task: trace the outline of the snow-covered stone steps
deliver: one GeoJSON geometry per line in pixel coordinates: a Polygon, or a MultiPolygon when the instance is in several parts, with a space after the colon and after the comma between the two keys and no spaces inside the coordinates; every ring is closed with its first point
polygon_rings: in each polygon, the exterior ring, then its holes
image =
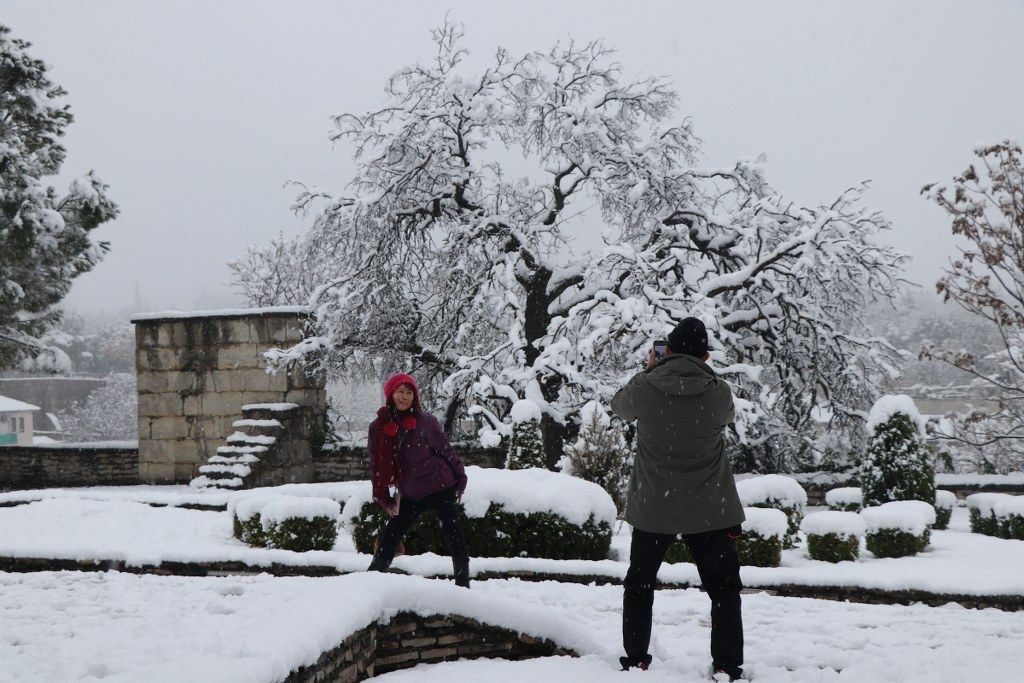
{"type": "Polygon", "coordinates": [[[232,422],[233,427],[259,427],[282,428],[282,423],[276,419],[262,419],[244,418],[232,422]]]}
{"type": "Polygon", "coordinates": [[[260,462],[260,459],[251,453],[242,453],[244,454],[224,455],[216,455],[212,456],[208,459],[208,463],[213,464],[236,464],[234,463],[251,464],[260,462]]]}
{"type": "Polygon", "coordinates": [[[258,434],[249,434],[237,431],[230,435],[226,439],[229,444],[236,443],[243,443],[265,445],[271,445],[277,442],[277,436],[258,434]]]}
{"type": "Polygon", "coordinates": [[[239,477],[243,478],[251,473],[252,469],[250,466],[242,463],[228,464],[218,464],[207,464],[199,467],[199,472],[208,476],[217,474],[224,475],[230,475],[230,478],[239,477]]]}
{"type": "Polygon", "coordinates": [[[243,479],[238,477],[218,478],[216,476],[212,477],[208,475],[201,475],[190,481],[190,486],[196,488],[220,488],[237,489],[243,486],[243,479]]]}
{"type": "Polygon", "coordinates": [[[233,453],[242,454],[248,454],[265,453],[270,449],[266,446],[262,445],[248,445],[244,446],[226,445],[218,447],[217,452],[219,454],[229,454],[233,453]]]}

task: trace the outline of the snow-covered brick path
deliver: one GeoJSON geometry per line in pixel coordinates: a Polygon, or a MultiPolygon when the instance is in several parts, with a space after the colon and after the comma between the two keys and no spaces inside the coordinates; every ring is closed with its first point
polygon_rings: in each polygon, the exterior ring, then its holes
{"type": "MultiPolygon", "coordinates": [[[[152,681],[210,680],[253,683],[279,680],[370,622],[405,609],[423,614],[454,613],[552,640],[584,655],[581,659],[549,658],[516,663],[486,660],[425,666],[381,677],[382,682],[623,681],[615,660],[620,652],[621,587],[509,581],[479,582],[468,592],[449,583],[410,577],[362,574],[335,578],[274,578],[266,576],[198,578],[141,576],[117,573],[46,572],[33,574],[0,574],[0,661],[4,662],[3,681],[48,681],[99,678],[111,681],[152,681]]],[[[743,596],[747,669],[755,681],[1014,681],[1024,662],[1019,640],[1024,617],[1018,613],[945,607],[861,605],[752,594],[743,596]]],[[[653,666],[643,681],[707,681],[710,601],[694,589],[658,592],[654,608],[653,666]]]]}
{"type": "MultiPolygon", "coordinates": [[[[233,538],[229,513],[153,507],[123,500],[102,501],[52,497],[40,502],[0,509],[0,556],[123,561],[130,565],[152,565],[167,561],[198,562],[242,562],[263,568],[273,564],[330,566],[342,572],[363,570],[369,562],[368,556],[355,553],[351,535],[341,533],[334,551],[295,552],[250,547],[233,538]]],[[[950,531],[933,531],[930,548],[915,557],[878,559],[862,549],[860,561],[834,564],[810,560],[802,547],[783,551],[781,568],[742,567],[742,577],[749,587],[768,587],[786,584],[859,587],[887,590],[915,589],[941,594],[990,595],[1024,595],[1024,542],[968,533],[967,509],[955,508],[950,531]]],[[[531,571],[544,573],[624,578],[627,566],[624,561],[565,561],[525,558],[473,558],[473,572],[531,571]]],[[[448,575],[452,570],[450,558],[429,554],[396,558],[394,568],[420,575],[448,575]]],[[[665,582],[700,583],[695,567],[689,564],[664,565],[659,576],[665,582]]],[[[613,540],[613,557],[628,558],[629,530],[624,524],[613,540]]],[[[319,489],[282,487],[290,493],[299,489],[311,495],[319,489]]]]}

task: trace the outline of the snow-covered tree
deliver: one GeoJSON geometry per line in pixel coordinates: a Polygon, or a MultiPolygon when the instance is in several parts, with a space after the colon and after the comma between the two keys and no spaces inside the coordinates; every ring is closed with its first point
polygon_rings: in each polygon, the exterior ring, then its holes
{"type": "Polygon", "coordinates": [[[507,458],[506,465],[507,469],[525,469],[537,467],[542,468],[546,466],[545,455],[541,438],[540,426],[541,412],[536,404],[528,400],[516,401],[509,414],[512,421],[510,433],[507,443],[507,458]]]}
{"type": "Polygon", "coordinates": [[[66,92],[48,79],[46,64],[28,54],[31,44],[10,36],[10,29],[0,24],[0,367],[24,360],[25,369],[66,370],[68,362],[59,350],[47,345],[43,337],[61,317],[56,306],[69,291],[73,278],[92,269],[108,249],[107,243],[92,241],[90,231],[116,216],[117,208],[106,194],[107,187],[92,171],[72,181],[67,192],[60,196],[43,178],[58,173],[66,152],[58,140],[72,120],[69,106],[60,102],[66,92]]]}
{"type": "Polygon", "coordinates": [[[1009,140],[974,150],[981,166],[972,166],[954,179],[951,186],[930,183],[921,192],[941,207],[952,219],[952,233],[963,240],[959,256],[953,259],[937,286],[939,292],[982,320],[977,323],[994,331],[1002,348],[981,358],[978,348],[944,348],[930,343],[922,348],[921,356],[959,368],[982,390],[987,389],[998,404],[994,411],[976,410],[965,416],[950,416],[936,436],[970,449],[976,456],[976,465],[984,472],[1005,472],[1024,468],[1024,160],[1021,146],[1009,140]]]}
{"type": "Polygon", "coordinates": [[[331,270],[333,262],[328,246],[322,242],[310,241],[301,236],[295,237],[286,237],[282,234],[265,246],[249,245],[241,256],[228,264],[234,274],[232,280],[236,289],[251,307],[295,305],[305,305],[317,287],[325,281],[337,276],[338,272],[331,270]]]}
{"type": "Polygon", "coordinates": [[[912,399],[905,395],[887,395],[880,398],[872,408],[866,425],[870,436],[867,450],[861,466],[860,478],[864,507],[876,506],[888,502],[902,500],[920,500],[931,504],[935,502],[934,470],[929,449],[924,442],[924,422],[912,399]]]}
{"type": "Polygon", "coordinates": [[[130,373],[113,373],[107,377],[104,384],[90,393],[83,401],[77,402],[67,410],[58,415],[61,430],[67,438],[76,441],[135,440],[138,435],[136,376],[130,373]]]}
{"type": "Polygon", "coordinates": [[[614,421],[598,402],[590,401],[581,410],[582,425],[577,440],[566,448],[566,470],[574,476],[596,483],[609,493],[620,513],[624,510],[625,491],[632,465],[632,451],[626,437],[626,432],[621,423],[614,421]]]}
{"type": "Polygon", "coordinates": [[[311,359],[329,373],[345,368],[364,350],[411,359],[448,403],[447,418],[467,413],[484,420],[483,439],[508,433],[508,412],[524,397],[538,404],[548,467],[554,467],[580,427],[580,408],[592,399],[605,404],[646,356],[650,343],[689,314],[703,318],[714,338],[713,360],[737,390],[738,433],[760,469],[787,467],[787,452],[813,444],[812,410],[827,408],[835,428],[855,431],[874,397],[891,349],[881,340],[860,335],[865,298],[890,295],[903,257],[873,240],[887,221],[862,206],[859,186],[820,206],[802,208],[771,188],[757,162],[706,171],[693,166],[699,145],[687,122],[677,123],[678,98],[667,82],[657,78],[627,78],[603,43],[568,44],[516,57],[500,48],[489,66],[473,74],[464,69],[460,27],[449,24],[434,32],[437,51],[431,60],[401,69],[388,80],[384,107],[366,114],[337,115],[335,137],[355,145],[356,175],[342,195],[311,189],[300,195],[296,208],[304,212],[322,204],[307,241],[330,245],[336,278],[326,281],[310,297],[317,316],[317,334],[273,357],[277,363],[311,359]],[[604,237],[603,248],[583,254],[573,242],[573,221],[604,237]]]}

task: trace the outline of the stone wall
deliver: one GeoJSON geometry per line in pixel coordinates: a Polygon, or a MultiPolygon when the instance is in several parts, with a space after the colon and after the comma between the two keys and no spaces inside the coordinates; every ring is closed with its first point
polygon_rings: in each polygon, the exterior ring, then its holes
{"type": "Polygon", "coordinates": [[[139,477],[146,483],[188,483],[196,474],[197,468],[226,443],[226,437],[235,431],[233,423],[241,417],[243,404],[290,402],[321,412],[325,409],[326,395],[323,378],[306,377],[300,370],[268,375],[263,353],[273,348],[289,346],[303,338],[304,309],[292,307],[271,309],[142,316],[132,319],[136,326],[136,364],[138,377],[139,433],[139,477]]]}
{"type": "Polygon", "coordinates": [[[573,652],[560,647],[548,640],[542,640],[507,629],[485,624],[472,619],[455,615],[435,615],[423,617],[409,612],[401,612],[385,625],[375,623],[353,634],[338,646],[322,654],[316,663],[293,672],[286,680],[291,683],[319,681],[360,681],[388,672],[415,666],[459,659],[494,658],[517,660],[553,656],[578,656],[573,652]]]}
{"type": "Polygon", "coordinates": [[[0,446],[0,491],[41,488],[121,485],[139,484],[138,449],[132,444],[80,444],[21,446],[0,446]]]}
{"type": "MultiPolygon", "coordinates": [[[[345,446],[325,449],[314,454],[315,482],[364,480],[370,478],[369,463],[365,447],[357,446],[345,446]]],[[[503,468],[506,456],[503,448],[484,448],[478,445],[454,444],[455,449],[465,465],[474,465],[482,467],[503,468]]]]}

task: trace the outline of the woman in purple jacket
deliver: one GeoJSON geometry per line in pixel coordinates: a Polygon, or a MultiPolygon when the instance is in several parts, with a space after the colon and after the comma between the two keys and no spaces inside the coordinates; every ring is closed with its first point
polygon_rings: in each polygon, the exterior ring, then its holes
{"type": "Polygon", "coordinates": [[[452,558],[456,585],[469,587],[469,561],[467,544],[458,520],[458,503],[466,487],[467,479],[462,462],[455,453],[438,421],[431,415],[421,410],[417,384],[409,374],[399,373],[388,379],[384,386],[386,402],[369,428],[368,444],[374,500],[388,512],[390,518],[379,538],[378,548],[369,567],[369,571],[386,571],[393,560],[396,549],[406,532],[426,509],[436,510],[443,536],[452,558]],[[397,487],[397,495],[391,495],[391,486],[397,487]]]}

